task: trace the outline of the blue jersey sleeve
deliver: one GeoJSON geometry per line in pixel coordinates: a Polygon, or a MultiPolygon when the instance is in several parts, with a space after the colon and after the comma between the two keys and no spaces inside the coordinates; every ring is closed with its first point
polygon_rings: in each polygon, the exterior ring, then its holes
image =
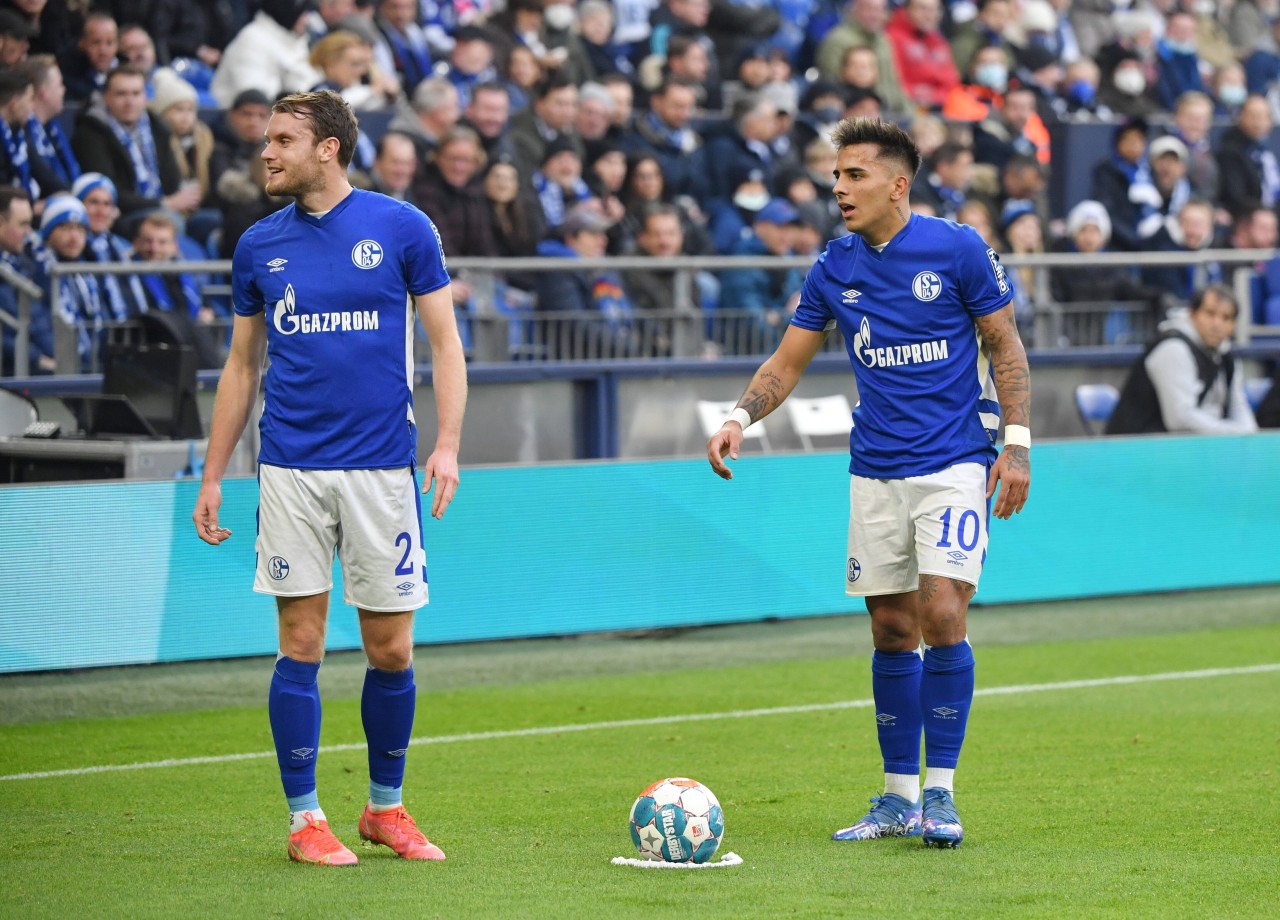
{"type": "Polygon", "coordinates": [[[404,247],[405,282],[408,292],[416,297],[443,288],[450,281],[440,236],[433,222],[421,211],[411,205],[404,205],[401,210],[399,223],[404,247]]]}
{"type": "Polygon", "coordinates": [[[961,297],[967,312],[972,316],[982,316],[995,312],[1012,301],[1011,287],[998,254],[979,235],[972,227],[962,226],[957,252],[956,275],[959,281],[961,297]]]}
{"type": "Polygon", "coordinates": [[[233,255],[232,276],[232,294],[234,311],[237,315],[250,316],[263,312],[264,306],[264,299],[255,279],[253,269],[253,246],[251,240],[253,233],[253,227],[238,239],[233,255]]]}
{"type": "Polygon", "coordinates": [[[801,290],[800,300],[791,321],[792,325],[812,331],[824,331],[833,326],[835,322],[834,315],[822,296],[822,283],[825,272],[825,260],[827,255],[825,251],[810,269],[805,278],[801,290]]]}

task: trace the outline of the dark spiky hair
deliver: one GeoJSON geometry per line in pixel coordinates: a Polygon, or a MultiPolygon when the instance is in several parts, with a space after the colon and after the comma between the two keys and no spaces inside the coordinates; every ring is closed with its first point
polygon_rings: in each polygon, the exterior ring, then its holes
{"type": "Polygon", "coordinates": [[[831,140],[838,152],[842,147],[864,144],[874,144],[880,149],[878,159],[891,159],[897,161],[905,170],[908,178],[914,179],[922,164],[922,156],[915,142],[908,133],[896,124],[872,118],[855,117],[842,120],[831,133],[831,140]]]}

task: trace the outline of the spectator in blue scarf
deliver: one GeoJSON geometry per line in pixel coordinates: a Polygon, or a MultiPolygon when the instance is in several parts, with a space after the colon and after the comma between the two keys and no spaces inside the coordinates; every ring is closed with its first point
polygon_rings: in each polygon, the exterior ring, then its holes
{"type": "Polygon", "coordinates": [[[53,276],[51,268],[54,263],[81,262],[85,257],[88,216],[84,205],[71,194],[60,194],[51,197],[45,204],[39,230],[42,247],[37,253],[38,267],[37,280],[45,291],[45,298],[57,319],[74,328],[81,372],[92,370],[93,360],[106,320],[100,287],[94,275],[81,273],[53,276]]]}
{"type": "Polygon", "coordinates": [[[33,87],[32,111],[25,128],[28,151],[33,161],[43,163],[56,182],[56,186],[45,190],[46,194],[68,190],[81,173],[81,169],[61,124],[60,117],[64,109],[66,90],[60,68],[52,55],[31,55],[17,69],[29,76],[33,87]]]}
{"type": "MultiPolygon", "coordinates": [[[[72,186],[72,194],[84,204],[88,218],[85,260],[99,263],[124,263],[130,261],[133,248],[127,240],[110,230],[119,213],[114,182],[99,173],[83,173],[72,186]]],[[[125,321],[145,312],[148,308],[146,293],[138,276],[105,274],[98,278],[104,304],[111,320],[125,321]]]]}
{"type": "Polygon", "coordinates": [[[34,173],[24,129],[32,109],[33,91],[29,77],[16,70],[0,71],[0,184],[20,187],[34,202],[43,197],[42,184],[34,173]]]}
{"type": "Polygon", "coordinates": [[[1231,213],[1236,213],[1245,203],[1255,200],[1270,208],[1280,204],[1280,165],[1269,145],[1273,122],[1267,99],[1260,95],[1250,95],[1244,102],[1234,125],[1223,134],[1218,144],[1218,163],[1220,175],[1219,204],[1231,213]]]}
{"type": "Polygon", "coordinates": [[[1146,154],[1148,125],[1144,119],[1132,118],[1120,124],[1114,133],[1112,153],[1094,165],[1092,173],[1092,199],[1101,203],[1110,217],[1109,226],[1112,248],[1133,251],[1143,248],[1138,227],[1144,218],[1155,211],[1160,196],[1155,188],[1146,154]]]}

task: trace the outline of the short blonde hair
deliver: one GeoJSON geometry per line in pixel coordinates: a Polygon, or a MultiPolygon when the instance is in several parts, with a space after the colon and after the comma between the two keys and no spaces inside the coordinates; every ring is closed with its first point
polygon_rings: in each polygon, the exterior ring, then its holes
{"type": "Polygon", "coordinates": [[[327,34],[316,43],[311,52],[310,61],[312,66],[322,70],[329,64],[335,61],[350,48],[370,45],[367,41],[353,32],[341,29],[337,29],[327,34]]]}

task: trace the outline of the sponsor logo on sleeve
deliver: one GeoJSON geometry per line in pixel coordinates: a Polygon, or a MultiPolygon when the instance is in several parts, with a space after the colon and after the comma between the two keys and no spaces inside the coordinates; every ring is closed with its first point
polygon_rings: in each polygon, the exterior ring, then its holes
{"type": "Polygon", "coordinates": [[[991,265],[995,280],[1000,293],[1005,294],[1009,293],[1010,289],[1005,270],[1001,262],[997,253],[992,248],[988,248],[987,252],[987,256],[991,265]]]}

